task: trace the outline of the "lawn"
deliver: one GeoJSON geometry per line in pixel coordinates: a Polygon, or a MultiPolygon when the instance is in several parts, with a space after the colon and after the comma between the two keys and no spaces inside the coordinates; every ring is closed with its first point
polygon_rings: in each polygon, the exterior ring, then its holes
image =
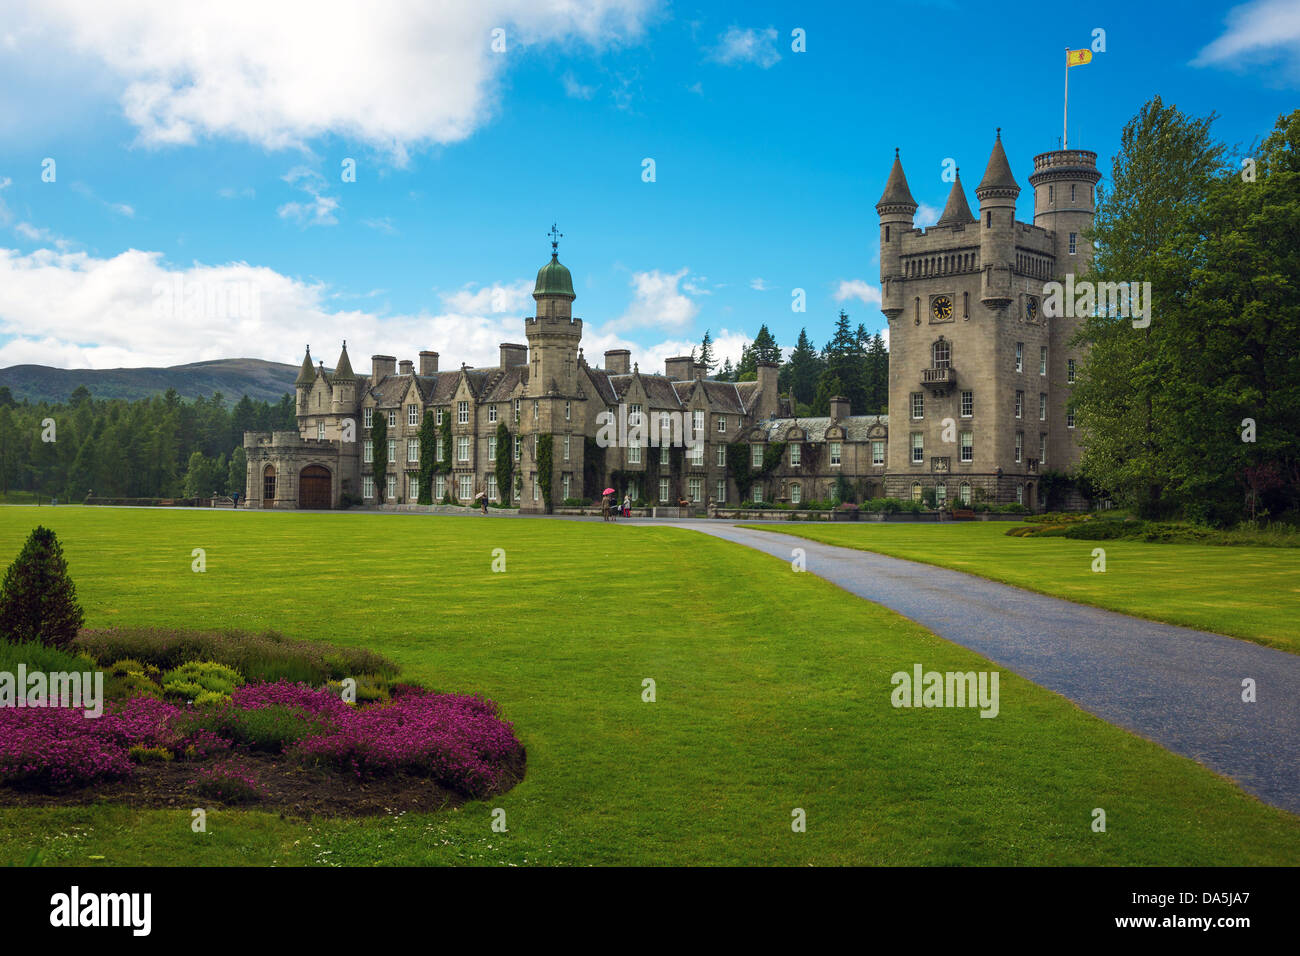
{"type": "Polygon", "coordinates": [[[1004,533],[1014,524],[1005,521],[936,523],[874,522],[830,525],[772,524],[746,526],[940,566],[1074,601],[1150,619],[1225,634],[1293,652],[1300,652],[1300,550],[1289,548],[1162,543],[1119,540],[1087,541],[1061,537],[1017,538],[1004,533]],[[1093,571],[1095,547],[1105,549],[1105,573],[1093,571]]]}
{"type": "Polygon", "coordinates": [[[206,835],[191,832],[189,810],[135,810],[114,806],[0,811],[0,862],[21,861],[35,848],[51,864],[1036,864],[1294,864],[1300,861],[1300,818],[1262,804],[1222,777],[1078,710],[1062,698],[1003,671],[999,717],[985,720],[973,709],[893,709],[889,675],[918,663],[935,670],[987,670],[989,662],[878,606],[857,599],[785,562],[692,531],[599,523],[493,518],[0,507],[0,561],[9,562],[33,524],[46,522],[61,538],[91,626],[148,624],[279,629],[291,635],[371,648],[396,660],[410,675],[440,690],[482,693],[498,701],[530,753],[527,779],[509,794],[444,813],[303,821],[255,811],[212,811],[206,835]],[[508,832],[492,832],[492,808],[504,808],[508,832]],[[794,809],[807,811],[807,832],[791,831],[794,809]],[[1098,806],[1107,812],[1107,832],[1090,830],[1098,806]],[[656,681],[656,703],[641,700],[646,677],[656,681]],[[191,571],[195,548],[205,550],[206,572],[191,571]],[[507,570],[493,574],[493,549],[503,549],[507,570]]]}

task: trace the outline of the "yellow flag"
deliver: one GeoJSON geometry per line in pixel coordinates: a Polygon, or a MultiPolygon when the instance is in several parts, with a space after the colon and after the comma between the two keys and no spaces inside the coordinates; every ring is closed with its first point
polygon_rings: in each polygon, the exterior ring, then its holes
{"type": "Polygon", "coordinates": [[[1067,67],[1072,66],[1084,65],[1090,63],[1092,59],[1092,50],[1086,49],[1067,51],[1067,67]]]}

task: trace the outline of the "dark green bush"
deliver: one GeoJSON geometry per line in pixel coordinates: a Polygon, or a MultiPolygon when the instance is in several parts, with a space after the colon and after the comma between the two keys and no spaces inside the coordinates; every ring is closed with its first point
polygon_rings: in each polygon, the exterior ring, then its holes
{"type": "Polygon", "coordinates": [[[328,728],[324,723],[301,708],[274,705],[247,710],[229,706],[188,715],[186,721],[186,734],[201,729],[206,729],[252,751],[282,753],[286,746],[306,737],[322,733],[328,728]]]}
{"type": "Polygon", "coordinates": [[[84,614],[76,599],[75,586],[70,578],[60,545],[53,531],[38,525],[29,536],[18,556],[9,567],[0,586],[0,636],[14,642],[40,642],[52,647],[65,647],[72,642],[84,621],[84,614]]]}

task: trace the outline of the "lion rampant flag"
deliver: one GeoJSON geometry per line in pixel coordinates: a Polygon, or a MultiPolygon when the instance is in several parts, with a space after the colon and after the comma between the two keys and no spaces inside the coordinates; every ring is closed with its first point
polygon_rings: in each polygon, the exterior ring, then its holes
{"type": "Polygon", "coordinates": [[[1092,58],[1092,51],[1086,48],[1079,50],[1067,50],[1067,67],[1074,66],[1085,65],[1091,62],[1092,58]]]}

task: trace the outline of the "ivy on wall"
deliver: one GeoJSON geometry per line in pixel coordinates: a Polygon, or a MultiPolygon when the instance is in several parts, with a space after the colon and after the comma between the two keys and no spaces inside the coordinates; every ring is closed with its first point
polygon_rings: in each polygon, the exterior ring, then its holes
{"type": "Polygon", "coordinates": [[[553,451],[553,436],[547,432],[537,435],[537,449],[536,453],[539,485],[542,493],[545,513],[551,513],[552,509],[553,451]]]}
{"type": "Polygon", "coordinates": [[[498,494],[501,504],[508,505],[511,499],[513,470],[513,450],[512,437],[504,421],[498,423],[496,435],[497,445],[495,468],[495,475],[497,480],[498,494]]]}
{"type": "Polygon", "coordinates": [[[436,426],[433,412],[429,409],[425,409],[421,423],[419,435],[420,447],[419,478],[419,489],[418,504],[432,505],[434,478],[438,471],[438,463],[436,459],[436,426]]]}

